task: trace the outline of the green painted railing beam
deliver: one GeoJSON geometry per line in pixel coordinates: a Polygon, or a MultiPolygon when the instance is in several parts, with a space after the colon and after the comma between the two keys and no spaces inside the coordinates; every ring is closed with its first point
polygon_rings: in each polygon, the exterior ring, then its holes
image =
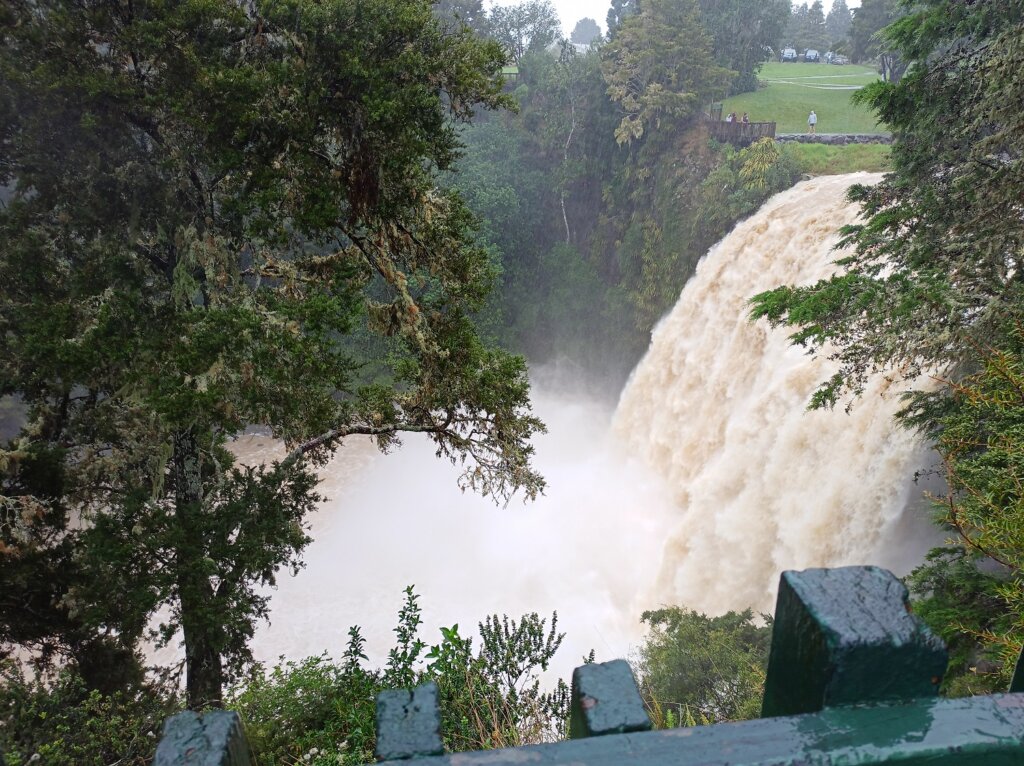
{"type": "Polygon", "coordinates": [[[239,715],[232,711],[217,710],[204,713],[187,711],[174,715],[165,721],[163,735],[157,749],[153,766],[252,766],[249,755],[250,751],[239,715]]]}
{"type": "Polygon", "coordinates": [[[570,737],[574,739],[620,733],[650,730],[651,725],[629,664],[622,659],[604,663],[584,665],[575,669],[572,677],[570,720],[570,737]]]}
{"type": "Polygon", "coordinates": [[[1001,694],[983,697],[954,699],[919,699],[905,704],[880,704],[827,709],[818,713],[707,726],[614,735],[500,750],[468,752],[416,760],[417,766],[505,766],[528,764],[539,766],[788,766],[836,766],[882,764],[912,766],[1018,766],[1024,762],[1024,695],[1001,694]]]}
{"type": "Polygon", "coordinates": [[[877,567],[866,566],[784,572],[780,581],[762,710],[764,717],[816,712],[830,706],[935,697],[947,665],[947,653],[942,641],[909,611],[908,592],[904,584],[888,571],[877,567]]]}
{"type": "Polygon", "coordinates": [[[440,728],[441,724],[437,684],[430,682],[411,690],[384,691],[378,694],[376,710],[377,732],[375,753],[378,760],[391,760],[415,758],[440,754],[444,752],[440,728]]]}

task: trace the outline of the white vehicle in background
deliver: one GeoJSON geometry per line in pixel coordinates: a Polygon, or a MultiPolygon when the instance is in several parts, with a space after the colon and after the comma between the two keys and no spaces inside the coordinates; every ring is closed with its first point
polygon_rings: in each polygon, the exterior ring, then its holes
{"type": "Polygon", "coordinates": [[[782,63],[791,62],[795,62],[799,59],[796,50],[791,47],[787,47],[782,50],[780,59],[782,63]]]}

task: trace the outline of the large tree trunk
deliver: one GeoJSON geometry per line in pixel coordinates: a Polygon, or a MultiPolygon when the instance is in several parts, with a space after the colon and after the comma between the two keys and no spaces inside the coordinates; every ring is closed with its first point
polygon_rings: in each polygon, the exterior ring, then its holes
{"type": "Polygon", "coordinates": [[[224,676],[221,656],[216,640],[222,630],[216,614],[211,614],[214,592],[208,577],[202,572],[205,553],[202,519],[202,473],[201,456],[197,439],[192,431],[178,432],[174,438],[173,471],[175,499],[175,513],[181,534],[181,542],[176,553],[176,572],[186,656],[186,688],[188,708],[221,707],[224,676]]]}

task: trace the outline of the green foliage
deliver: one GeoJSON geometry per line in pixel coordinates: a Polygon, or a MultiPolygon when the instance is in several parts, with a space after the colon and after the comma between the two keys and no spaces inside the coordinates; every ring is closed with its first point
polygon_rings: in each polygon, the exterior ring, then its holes
{"type": "Polygon", "coordinates": [[[570,41],[577,44],[589,45],[602,39],[602,34],[599,26],[595,20],[585,16],[577,21],[570,36],[570,41]]]}
{"type": "Polygon", "coordinates": [[[885,28],[906,14],[911,5],[900,0],[864,0],[854,15],[849,32],[852,55],[855,61],[878,60],[880,73],[886,81],[898,81],[906,69],[909,61],[884,33],[885,28]]]}
{"type": "Polygon", "coordinates": [[[826,30],[830,40],[830,48],[837,52],[848,52],[850,48],[848,39],[852,25],[853,15],[845,0],[833,0],[832,6],[826,17],[826,30]]]}
{"type": "Polygon", "coordinates": [[[553,616],[550,630],[537,614],[528,614],[518,621],[492,615],[480,624],[481,646],[474,652],[473,641],[459,635],[458,625],[441,629],[441,642],[428,648],[417,636],[421,621],[417,595],[408,587],[395,631],[396,643],[383,670],[369,670],[364,667],[363,639],[357,627],[350,628],[348,646],[340,664],[332,662],[326,655],[281,664],[268,671],[260,667],[251,679],[232,693],[227,704],[241,713],[256,760],[262,766],[361,764],[372,761],[375,742],[375,698],[381,690],[411,687],[430,680],[439,685],[443,736],[447,750],[455,752],[526,744],[564,736],[568,713],[568,689],[561,681],[552,692],[541,692],[537,672],[546,669],[563,638],[556,630],[557,616],[553,616]]]}
{"type": "Polygon", "coordinates": [[[805,2],[798,5],[794,4],[785,30],[784,37],[780,42],[786,45],[795,47],[800,54],[807,48],[816,49],[821,53],[827,48],[829,40],[823,6],[821,0],[814,0],[809,4],[805,2]]]}
{"type": "Polygon", "coordinates": [[[499,42],[510,60],[519,63],[527,53],[542,51],[561,37],[561,24],[556,10],[550,0],[523,0],[515,5],[500,5],[492,8],[488,18],[488,30],[490,35],[499,42]]]}
{"type": "Polygon", "coordinates": [[[1010,633],[1019,631],[1019,615],[1011,612],[998,590],[1006,583],[1005,570],[989,568],[984,572],[977,567],[981,560],[978,554],[955,542],[947,547],[933,549],[923,564],[914,570],[907,580],[914,599],[913,611],[941,637],[949,649],[950,661],[946,675],[943,680],[942,693],[947,696],[965,696],[1006,691],[1013,670],[1015,657],[1009,658],[1012,649],[1003,642],[1010,633]]]}
{"type": "Polygon", "coordinates": [[[50,680],[26,678],[12,662],[0,663],[0,750],[8,766],[27,766],[36,762],[48,766],[108,766],[115,763],[127,766],[144,766],[150,763],[160,735],[163,719],[179,709],[180,701],[175,694],[161,687],[149,686],[130,692],[118,692],[108,695],[90,689],[73,668],[64,669],[50,680]]]}
{"type": "Polygon", "coordinates": [[[634,662],[642,695],[654,721],[661,728],[710,724],[723,721],[755,718],[759,716],[771,635],[770,616],[761,615],[769,624],[762,626],[755,624],[752,611],[730,612],[718,617],[709,617],[678,606],[643,613],[641,620],[651,626],[634,662]]]}
{"type": "Polygon", "coordinates": [[[434,0],[433,5],[435,15],[444,22],[450,24],[465,25],[476,33],[481,35],[485,34],[488,28],[487,16],[483,6],[482,0],[434,0]]]}
{"type": "Polygon", "coordinates": [[[684,125],[697,117],[707,102],[727,89],[736,73],[718,64],[712,56],[712,43],[709,35],[700,22],[700,11],[697,0],[645,0],[638,14],[628,16],[618,29],[612,41],[602,49],[602,68],[608,87],[608,94],[623,115],[614,135],[619,144],[629,144],[639,140],[647,133],[657,133],[660,127],[684,125]]]}
{"type": "Polygon", "coordinates": [[[472,640],[460,637],[457,625],[441,629],[444,641],[430,649],[425,677],[437,683],[441,694],[442,734],[449,749],[455,751],[519,746],[566,738],[569,710],[569,689],[562,679],[551,692],[541,692],[537,670],[546,670],[564,635],[557,632],[557,614],[553,614],[550,628],[546,630],[546,620],[531,612],[518,622],[494,614],[478,625],[481,638],[479,651],[473,653],[472,640]]]}
{"type": "Polygon", "coordinates": [[[724,94],[729,60],[750,75],[761,61],[779,4],[737,0],[727,3],[612,3],[612,42],[582,55],[567,46],[558,54],[532,52],[521,59],[515,94],[520,103],[519,114],[495,116],[463,133],[468,149],[451,181],[482,222],[479,239],[500,266],[500,289],[479,317],[480,323],[509,347],[524,351],[533,362],[562,358],[583,369],[599,370],[613,387],[624,379],[646,346],[653,325],[673,303],[702,255],[740,218],[795,178],[790,158],[762,157],[761,168],[751,179],[738,179],[739,167],[729,170],[728,205],[714,208],[714,221],[703,220],[717,192],[703,182],[714,168],[727,160],[725,147],[710,146],[697,117],[707,98],[724,94]],[[612,92],[621,84],[635,113],[624,118],[648,120],[641,136],[619,146],[625,103],[612,92]]]}
{"type": "Polygon", "coordinates": [[[770,51],[777,46],[790,13],[790,0],[762,0],[758,3],[747,0],[700,0],[701,23],[713,38],[713,56],[716,62],[738,73],[730,86],[730,93],[753,92],[758,87],[757,74],[763,63],[771,56],[770,51]]]}
{"type": "Polygon", "coordinates": [[[218,703],[223,682],[245,666],[254,623],[266,610],[259,586],[272,585],[279,567],[299,567],[306,513],[316,504],[314,470],[348,434],[370,434],[387,450],[406,432],[428,433],[441,456],[466,466],[461,485],[506,501],[517,490],[534,497],[544,484],[530,466],[530,436],[543,426],[530,415],[525,362],[482,343],[470,317],[483,306],[496,274],[489,253],[471,243],[474,222],[457,195],[438,190],[438,178],[459,156],[458,128],[478,106],[510,105],[500,90],[501,49],[463,27],[440,23],[427,0],[291,0],[242,6],[231,0],[123,6],[46,2],[7,2],[0,60],[0,183],[15,189],[0,215],[0,326],[7,342],[0,364],[0,395],[19,394],[28,406],[28,423],[3,458],[0,566],[4,582],[16,571],[41,614],[0,611],[0,640],[67,656],[102,634],[130,653],[154,611],[167,606],[162,638],[183,631],[190,704],[218,703]],[[266,425],[293,450],[280,464],[239,470],[226,446],[230,437],[252,423],[266,425]],[[51,483],[26,480],[56,454],[51,483]],[[44,580],[71,559],[75,567],[65,579],[44,580]]]}
{"type": "Polygon", "coordinates": [[[268,672],[260,668],[245,685],[230,694],[226,704],[242,716],[250,746],[257,762],[263,766],[281,766],[305,763],[321,766],[372,763],[375,738],[375,695],[383,688],[379,674],[364,670],[358,663],[350,664],[352,641],[362,641],[356,628],[350,631],[349,649],[341,665],[332,663],[326,655],[281,663],[268,672]]]}
{"type": "Polygon", "coordinates": [[[639,12],[640,0],[611,0],[609,9],[606,18],[609,39],[612,39],[626,18],[639,12]]]}
{"type": "Polygon", "coordinates": [[[1024,638],[1024,418],[1024,332],[1018,323],[1007,330],[1002,347],[985,351],[981,370],[949,385],[951,391],[935,421],[936,447],[943,460],[948,491],[937,503],[941,523],[955,535],[951,546],[936,550],[911,581],[924,597],[925,611],[940,632],[952,640],[958,684],[972,690],[980,686],[1006,688],[1024,638]],[[977,677],[978,659],[988,671],[977,677]]]}
{"type": "Polygon", "coordinates": [[[520,69],[520,114],[496,116],[465,131],[466,153],[451,181],[482,221],[480,236],[501,265],[501,286],[479,321],[511,348],[520,349],[537,363],[561,356],[596,369],[616,369],[623,378],[647,341],[635,330],[629,307],[617,289],[615,257],[597,239],[606,202],[603,192],[623,160],[612,135],[617,118],[607,97],[596,52],[578,55],[569,47],[557,58],[546,53],[526,56],[520,69]]]}
{"type": "Polygon", "coordinates": [[[755,212],[768,197],[794,184],[799,174],[799,169],[789,153],[779,153],[772,142],[754,145],[740,150],[724,144],[706,161],[714,166],[711,170],[693,169],[706,175],[688,178],[677,171],[677,175],[660,175],[656,185],[655,210],[672,223],[663,230],[652,216],[632,227],[622,245],[623,255],[639,250],[639,270],[632,284],[632,295],[643,327],[650,327],[673,305],[700,258],[739,220],[755,212]],[[674,202],[677,206],[684,193],[686,202],[670,216],[669,208],[674,202]]]}

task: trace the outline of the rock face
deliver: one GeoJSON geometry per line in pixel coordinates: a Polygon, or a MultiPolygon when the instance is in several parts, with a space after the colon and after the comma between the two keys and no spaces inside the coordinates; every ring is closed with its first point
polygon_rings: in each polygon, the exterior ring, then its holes
{"type": "Polygon", "coordinates": [[[822,133],[816,134],[798,133],[794,134],[778,134],[775,139],[780,142],[811,143],[818,143],[832,145],[861,144],[892,144],[892,134],[832,134],[822,133]]]}

